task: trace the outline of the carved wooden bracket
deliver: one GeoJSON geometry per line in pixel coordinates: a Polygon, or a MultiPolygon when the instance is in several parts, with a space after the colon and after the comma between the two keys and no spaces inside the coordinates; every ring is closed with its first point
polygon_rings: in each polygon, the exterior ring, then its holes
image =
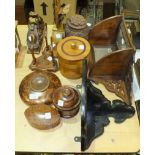
{"type": "Polygon", "coordinates": [[[113,52],[99,60],[97,63],[95,63],[89,71],[89,75],[88,73],[89,79],[90,79],[96,82],[101,83],[106,87],[109,91],[114,93],[125,101],[125,102],[130,104],[130,96],[131,84],[132,78],[130,69],[131,67],[132,62],[133,50],[131,49],[127,49],[125,50],[121,50],[113,52]]]}
{"type": "MultiPolygon", "coordinates": [[[[88,78],[91,80],[95,81],[97,83],[102,83],[109,91],[114,93],[121,98],[127,103],[130,103],[130,96],[132,77],[131,67],[133,60],[133,56],[135,48],[134,48],[127,31],[123,18],[123,16],[119,15],[118,16],[114,16],[104,20],[101,22],[95,25],[93,29],[90,31],[89,38],[89,42],[94,46],[107,47],[107,45],[110,46],[112,51],[105,56],[100,59],[96,62],[95,61],[95,52],[96,51],[92,50],[93,56],[91,62],[92,62],[90,67],[89,68],[88,78]]],[[[104,49],[103,47],[103,51],[104,53],[104,49]]]]}
{"type": "Polygon", "coordinates": [[[126,87],[124,81],[120,80],[116,81],[118,80],[103,80],[102,82],[108,91],[115,93],[115,94],[121,98],[127,103],[129,103],[130,102],[128,97],[126,87]]]}

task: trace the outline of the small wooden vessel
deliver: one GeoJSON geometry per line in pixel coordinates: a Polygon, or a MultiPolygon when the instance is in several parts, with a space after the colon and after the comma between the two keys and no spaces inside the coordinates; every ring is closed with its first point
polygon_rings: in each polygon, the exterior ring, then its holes
{"type": "Polygon", "coordinates": [[[67,37],[59,42],[57,46],[58,57],[59,61],[60,73],[61,71],[62,75],[70,79],[77,79],[81,77],[82,75],[82,60],[86,58],[88,59],[90,54],[90,46],[89,42],[85,39],[80,37],[72,36],[71,37],[67,37]]]}
{"type": "Polygon", "coordinates": [[[24,102],[29,105],[35,105],[45,103],[43,104],[48,104],[48,105],[52,104],[52,97],[54,90],[60,87],[61,87],[61,83],[59,79],[55,74],[47,72],[36,71],[27,75],[22,81],[19,88],[19,92],[20,96],[23,101],[24,102]]]}
{"type": "Polygon", "coordinates": [[[65,118],[69,118],[75,116],[79,110],[80,103],[81,99],[79,91],[75,88],[71,86],[63,86],[61,87],[60,87],[56,90],[54,91],[53,98],[53,103],[58,110],[61,116],[65,118]]]}
{"type": "Polygon", "coordinates": [[[85,18],[81,15],[76,15],[74,16],[70,16],[72,17],[68,18],[65,28],[65,33],[66,37],[71,36],[77,36],[82,37],[86,39],[88,39],[89,27],[87,26],[87,22],[85,18]]]}
{"type": "Polygon", "coordinates": [[[49,105],[42,104],[38,105],[30,106],[30,107],[26,109],[24,113],[26,118],[32,127],[43,130],[52,128],[57,126],[60,122],[60,115],[57,110],[53,107],[47,106],[49,105]]]}

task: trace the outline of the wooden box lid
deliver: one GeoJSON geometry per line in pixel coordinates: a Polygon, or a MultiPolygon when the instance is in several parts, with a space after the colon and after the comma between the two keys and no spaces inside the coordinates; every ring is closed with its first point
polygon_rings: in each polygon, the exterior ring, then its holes
{"type": "Polygon", "coordinates": [[[74,36],[69,36],[71,37],[67,37],[59,42],[57,46],[57,48],[58,56],[59,56],[64,59],[68,60],[75,61],[81,60],[85,58],[89,55],[90,51],[90,46],[89,42],[85,39],[80,37],[74,36]]]}

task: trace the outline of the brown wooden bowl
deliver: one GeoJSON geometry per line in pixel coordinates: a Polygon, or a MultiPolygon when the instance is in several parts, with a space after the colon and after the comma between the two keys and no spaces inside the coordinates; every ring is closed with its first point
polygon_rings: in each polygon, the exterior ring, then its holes
{"type": "Polygon", "coordinates": [[[57,126],[60,122],[60,115],[57,110],[53,107],[48,106],[50,105],[41,104],[39,105],[30,106],[30,107],[26,109],[24,113],[26,118],[31,126],[38,129],[43,130],[49,129],[57,126]]]}
{"type": "Polygon", "coordinates": [[[29,105],[35,105],[45,103],[43,104],[48,104],[48,105],[52,104],[52,98],[54,90],[60,87],[61,87],[61,83],[59,79],[56,75],[52,73],[39,71],[35,71],[27,75],[22,81],[19,88],[19,92],[20,96],[24,103],[28,104],[29,105]]]}
{"type": "Polygon", "coordinates": [[[61,87],[60,87],[54,91],[53,96],[53,103],[58,110],[61,116],[62,117],[66,118],[70,118],[74,116],[78,113],[80,104],[81,98],[79,91],[75,88],[71,86],[63,86],[61,87]]]}

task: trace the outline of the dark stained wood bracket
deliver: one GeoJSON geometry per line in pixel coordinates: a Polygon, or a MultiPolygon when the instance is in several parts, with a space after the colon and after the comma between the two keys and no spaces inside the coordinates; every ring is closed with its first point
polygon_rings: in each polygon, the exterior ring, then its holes
{"type": "Polygon", "coordinates": [[[111,101],[106,98],[99,89],[95,88],[92,84],[87,78],[87,63],[88,62],[84,61],[83,66],[83,70],[82,89],[82,105],[81,110],[82,108],[81,127],[81,150],[84,151],[89,148],[90,145],[95,138],[101,135],[104,131],[104,127],[108,125],[110,122],[109,117],[113,117],[115,121],[115,123],[123,123],[126,119],[130,118],[134,115],[135,111],[134,107],[128,105],[120,100],[115,100],[111,101]]]}

